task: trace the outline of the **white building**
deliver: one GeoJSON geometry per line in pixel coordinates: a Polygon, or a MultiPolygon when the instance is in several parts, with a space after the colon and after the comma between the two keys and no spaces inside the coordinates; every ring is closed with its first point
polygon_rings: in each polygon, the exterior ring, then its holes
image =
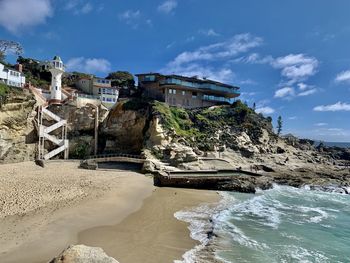
{"type": "Polygon", "coordinates": [[[59,102],[63,100],[62,95],[62,76],[65,70],[64,65],[60,57],[56,55],[53,59],[49,64],[48,68],[52,75],[52,79],[50,88],[51,94],[51,101],[55,102],[53,101],[59,102]]]}
{"type": "Polygon", "coordinates": [[[10,86],[19,87],[24,87],[25,81],[25,76],[22,72],[15,70],[14,69],[5,67],[6,66],[1,63],[0,64],[0,82],[2,82],[10,86]]]}
{"type": "Polygon", "coordinates": [[[111,80],[100,78],[86,77],[82,77],[76,82],[76,86],[81,90],[88,94],[98,97],[99,97],[103,105],[109,109],[110,109],[117,103],[119,95],[119,91],[117,87],[112,87],[111,82],[111,80]]]}

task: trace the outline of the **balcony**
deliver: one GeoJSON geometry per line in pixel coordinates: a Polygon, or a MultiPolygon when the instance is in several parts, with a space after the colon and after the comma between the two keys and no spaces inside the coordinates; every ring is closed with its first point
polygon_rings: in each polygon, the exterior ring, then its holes
{"type": "Polygon", "coordinates": [[[203,100],[216,102],[220,102],[232,104],[231,103],[234,101],[230,98],[221,97],[209,95],[203,95],[203,100]]]}
{"type": "Polygon", "coordinates": [[[235,94],[240,95],[239,88],[235,87],[229,87],[221,86],[216,84],[208,83],[199,83],[182,80],[174,78],[168,78],[159,82],[162,85],[178,85],[190,88],[197,89],[212,91],[221,92],[219,93],[235,94]]]}

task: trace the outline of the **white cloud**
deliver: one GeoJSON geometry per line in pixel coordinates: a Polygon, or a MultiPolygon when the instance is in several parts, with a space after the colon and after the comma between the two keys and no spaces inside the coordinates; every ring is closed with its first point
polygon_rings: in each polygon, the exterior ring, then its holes
{"type": "Polygon", "coordinates": [[[350,83],[350,70],[346,70],[348,71],[344,71],[340,73],[336,76],[335,81],[336,82],[340,83],[341,82],[345,82],[350,83]]]}
{"type": "Polygon", "coordinates": [[[308,90],[298,93],[297,96],[308,96],[313,94],[317,92],[317,89],[315,88],[308,90]]]}
{"type": "Polygon", "coordinates": [[[44,23],[48,17],[52,16],[53,12],[52,6],[50,0],[0,0],[0,25],[2,26],[12,33],[16,34],[20,32],[23,32],[25,28],[35,26],[44,23]]]}
{"type": "Polygon", "coordinates": [[[138,19],[139,18],[141,13],[140,10],[134,10],[136,11],[130,10],[128,10],[124,12],[120,14],[119,13],[119,18],[126,21],[127,22],[138,19]]]}
{"type": "Polygon", "coordinates": [[[336,103],[331,105],[322,105],[314,107],[314,111],[324,112],[329,111],[335,112],[336,111],[350,111],[350,104],[341,102],[340,101],[336,103]]]}
{"type": "MultiPolygon", "coordinates": [[[[94,6],[89,2],[87,2],[84,0],[69,0],[64,7],[67,10],[71,11],[76,15],[87,14],[93,11],[94,10],[94,6]]],[[[103,9],[103,5],[100,5],[97,9],[98,13],[99,12],[103,9]]]]}
{"type": "Polygon", "coordinates": [[[271,56],[266,56],[262,57],[260,54],[256,53],[253,53],[245,57],[241,57],[234,60],[232,61],[235,62],[241,62],[249,64],[269,64],[273,61],[273,57],[271,56]]]}
{"type": "Polygon", "coordinates": [[[256,109],[255,111],[258,113],[267,114],[267,115],[270,114],[274,113],[276,111],[272,108],[267,106],[263,107],[261,107],[256,109]]]}
{"type": "Polygon", "coordinates": [[[279,57],[275,59],[271,64],[274,68],[281,69],[281,75],[287,79],[290,85],[298,82],[306,80],[317,73],[319,63],[317,59],[313,57],[306,56],[305,54],[290,54],[283,57],[279,57]]]}
{"type": "Polygon", "coordinates": [[[207,77],[207,78],[223,82],[231,82],[235,76],[234,72],[230,68],[227,64],[223,64],[222,62],[235,56],[240,53],[246,52],[247,51],[262,44],[263,40],[248,33],[244,34],[236,35],[234,37],[226,41],[217,43],[210,45],[201,47],[193,51],[186,51],[181,53],[166,65],[167,66],[159,71],[170,74],[178,74],[188,76],[192,76],[196,75],[200,77],[207,77]]]}
{"type": "Polygon", "coordinates": [[[162,4],[158,6],[158,11],[163,13],[168,14],[172,12],[177,6],[178,5],[177,1],[173,0],[168,0],[162,3],[162,4]]]}
{"type": "Polygon", "coordinates": [[[125,22],[126,24],[130,26],[134,29],[137,29],[141,24],[145,25],[152,26],[152,20],[150,19],[145,18],[142,14],[140,10],[127,10],[124,12],[119,14],[119,18],[120,20],[125,22]]]}
{"type": "Polygon", "coordinates": [[[320,127],[329,125],[327,124],[329,123],[324,123],[322,122],[320,123],[316,123],[315,126],[319,126],[320,127]]]}
{"type": "Polygon", "coordinates": [[[207,30],[200,30],[199,33],[203,35],[210,36],[220,36],[219,32],[218,34],[214,29],[209,29],[207,30]]]}
{"type": "Polygon", "coordinates": [[[292,116],[287,118],[290,120],[297,120],[299,118],[296,116],[292,116]]]}
{"type": "Polygon", "coordinates": [[[187,51],[180,54],[170,63],[173,65],[179,65],[192,62],[199,61],[210,61],[231,58],[235,56],[240,53],[246,52],[253,48],[261,45],[263,41],[262,38],[256,37],[248,33],[244,34],[235,35],[234,37],[227,41],[201,47],[194,51],[187,51]]]}
{"type": "Polygon", "coordinates": [[[110,71],[111,69],[111,64],[108,60],[100,58],[91,58],[78,57],[74,58],[71,58],[66,64],[68,72],[69,71],[75,71],[87,73],[106,73],[110,71]]]}
{"type": "Polygon", "coordinates": [[[291,87],[286,87],[276,90],[274,97],[277,98],[289,98],[294,96],[295,94],[295,92],[293,88],[291,87]]]}
{"type": "Polygon", "coordinates": [[[91,3],[87,3],[82,7],[81,12],[82,14],[86,14],[90,13],[93,9],[93,7],[91,3]]]}
{"type": "Polygon", "coordinates": [[[309,86],[307,84],[303,83],[298,83],[297,85],[299,89],[299,90],[303,91],[307,89],[308,89],[309,86]]]}
{"type": "Polygon", "coordinates": [[[222,68],[218,68],[218,69],[208,66],[204,66],[199,64],[193,63],[185,66],[176,67],[176,68],[167,67],[160,71],[166,74],[176,74],[190,77],[195,76],[199,78],[206,78],[222,82],[231,82],[235,75],[233,71],[230,69],[224,67],[222,68]]]}

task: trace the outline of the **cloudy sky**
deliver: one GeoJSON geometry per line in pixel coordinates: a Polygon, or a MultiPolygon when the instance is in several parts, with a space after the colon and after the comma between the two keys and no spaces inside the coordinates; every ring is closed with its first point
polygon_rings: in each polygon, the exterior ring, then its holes
{"type": "Polygon", "coordinates": [[[24,56],[45,60],[59,54],[70,69],[105,76],[111,70],[127,70],[133,73],[152,72],[172,73],[203,76],[236,85],[241,87],[242,99],[250,105],[256,103],[257,111],[273,117],[274,122],[280,114],[284,121],[284,133],[293,133],[299,136],[330,141],[350,141],[350,0],[329,1],[325,0],[263,0],[151,0],[145,1],[127,0],[0,0],[0,39],[14,40],[20,42],[25,50],[24,56]]]}

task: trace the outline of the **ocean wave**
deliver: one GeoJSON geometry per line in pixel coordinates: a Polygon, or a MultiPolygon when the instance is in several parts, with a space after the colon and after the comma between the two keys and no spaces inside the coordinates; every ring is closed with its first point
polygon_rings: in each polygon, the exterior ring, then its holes
{"type": "MultiPolygon", "coordinates": [[[[192,238],[199,241],[200,245],[185,253],[182,261],[175,261],[176,263],[209,262],[320,262],[345,262],[338,259],[350,254],[337,247],[324,246],[315,239],[313,233],[325,238],[339,238],[339,235],[344,235],[345,239],[349,238],[345,232],[346,222],[345,218],[350,218],[350,199],[348,195],[341,195],[334,193],[318,191],[310,191],[306,188],[297,188],[276,185],[273,189],[257,191],[255,195],[249,194],[222,192],[222,199],[216,206],[202,205],[196,208],[175,213],[175,218],[189,223],[192,238]],[[336,254],[338,250],[343,251],[341,255],[336,254]],[[212,233],[213,238],[208,237],[208,233],[212,233]]],[[[340,242],[336,240],[332,242],[340,242]]]]}

